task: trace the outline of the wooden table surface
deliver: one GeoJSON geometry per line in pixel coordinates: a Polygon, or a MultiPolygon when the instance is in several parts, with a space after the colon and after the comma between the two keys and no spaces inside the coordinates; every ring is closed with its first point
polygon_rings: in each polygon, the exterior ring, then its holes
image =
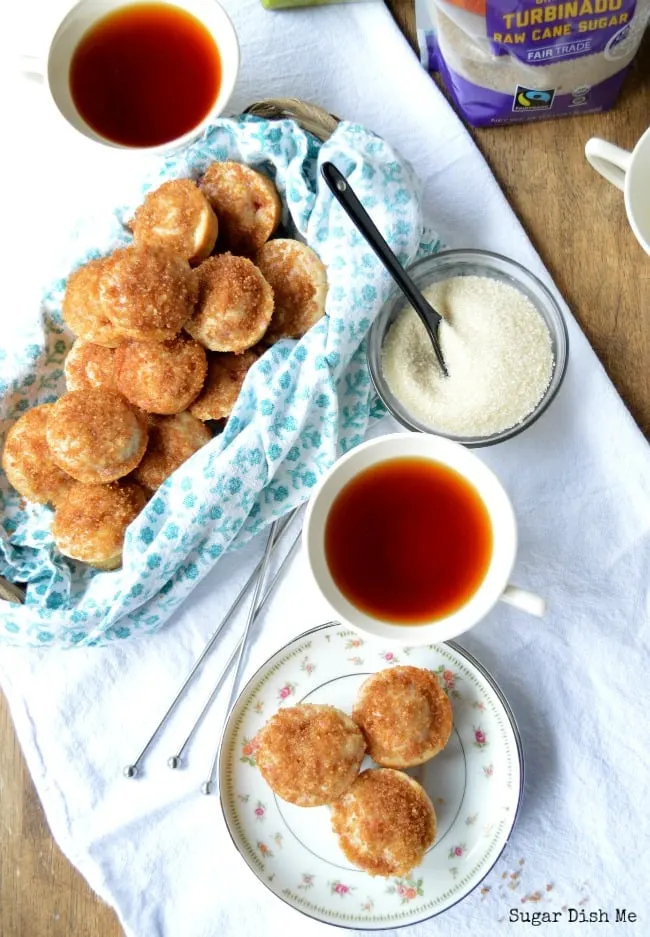
{"type": "MultiPolygon", "coordinates": [[[[607,114],[478,131],[472,134],[564,296],[645,435],[650,436],[650,258],[642,252],[626,222],[622,195],[590,170],[582,155],[586,139],[597,134],[630,149],[650,122],[650,42],[646,41],[616,109],[607,114]]],[[[63,856],[51,838],[18,745],[4,699],[0,693],[0,936],[14,937],[124,937],[112,911],[102,904],[63,856]]],[[[412,43],[415,35],[413,0],[394,0],[388,3],[412,43]]]]}

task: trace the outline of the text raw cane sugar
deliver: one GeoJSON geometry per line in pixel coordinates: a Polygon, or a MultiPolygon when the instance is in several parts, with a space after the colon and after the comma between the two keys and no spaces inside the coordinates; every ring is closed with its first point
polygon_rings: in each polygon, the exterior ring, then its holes
{"type": "Polygon", "coordinates": [[[431,71],[439,71],[457,106],[466,119],[476,127],[603,111],[614,104],[626,72],[642,40],[650,12],[650,0],[474,0],[418,0],[416,7],[418,34],[423,60],[431,71]]]}
{"type": "Polygon", "coordinates": [[[524,293],[507,283],[484,276],[460,276],[432,284],[423,294],[443,318],[439,331],[439,340],[450,377],[444,377],[436,361],[430,339],[418,316],[410,306],[403,308],[390,328],[383,347],[382,370],[390,390],[412,416],[431,429],[464,437],[493,435],[520,423],[539,403],[551,380],[554,361],[550,333],[540,313],[524,293]]]}
{"type": "MultiPolygon", "coordinates": [[[[572,25],[565,20],[598,14],[610,14],[593,19],[581,20],[577,23],[576,32],[582,34],[592,31],[626,24],[630,20],[627,12],[613,13],[621,10],[623,0],[569,0],[569,2],[548,5],[511,13],[503,13],[501,17],[505,28],[504,32],[493,32],[491,38],[496,42],[506,44],[525,44],[529,37],[534,43],[543,40],[571,36],[573,32],[572,25]],[[538,26],[526,32],[526,28],[538,26]],[[555,24],[550,26],[541,24],[555,24]]],[[[527,56],[530,62],[536,53],[527,56]]]]}

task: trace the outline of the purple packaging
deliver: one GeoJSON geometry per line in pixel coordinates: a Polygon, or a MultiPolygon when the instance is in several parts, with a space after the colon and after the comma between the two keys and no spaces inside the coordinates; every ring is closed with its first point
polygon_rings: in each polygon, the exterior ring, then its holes
{"type": "Polygon", "coordinates": [[[639,46],[650,15],[650,0],[474,0],[416,0],[416,14],[422,63],[429,71],[439,71],[461,115],[475,127],[514,123],[602,111],[613,107],[627,70],[639,46]]]}

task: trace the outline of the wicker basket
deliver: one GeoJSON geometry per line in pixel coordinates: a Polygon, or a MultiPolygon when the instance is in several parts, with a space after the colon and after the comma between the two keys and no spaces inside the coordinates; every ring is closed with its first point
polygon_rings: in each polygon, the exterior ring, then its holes
{"type": "MultiPolygon", "coordinates": [[[[245,113],[268,119],[293,119],[305,131],[310,133],[322,141],[326,141],[337,127],[339,119],[335,117],[319,106],[293,98],[266,99],[246,107],[245,113]]],[[[4,600],[17,603],[23,603],[25,598],[25,590],[19,586],[9,582],[4,578],[0,576],[0,601],[4,600]]]]}

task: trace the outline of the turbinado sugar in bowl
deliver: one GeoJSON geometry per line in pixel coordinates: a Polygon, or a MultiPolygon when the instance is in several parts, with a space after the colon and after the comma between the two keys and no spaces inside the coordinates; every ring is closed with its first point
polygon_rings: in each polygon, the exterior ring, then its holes
{"type": "Polygon", "coordinates": [[[450,377],[444,376],[436,360],[429,336],[415,311],[409,305],[402,308],[388,332],[382,350],[382,372],[390,390],[412,417],[435,431],[462,437],[489,436],[502,432],[522,422],[538,405],[550,383],[554,365],[551,335],[542,315],[523,292],[505,282],[485,276],[455,276],[433,284],[423,291],[426,298],[443,317],[438,336],[450,377]]]}

